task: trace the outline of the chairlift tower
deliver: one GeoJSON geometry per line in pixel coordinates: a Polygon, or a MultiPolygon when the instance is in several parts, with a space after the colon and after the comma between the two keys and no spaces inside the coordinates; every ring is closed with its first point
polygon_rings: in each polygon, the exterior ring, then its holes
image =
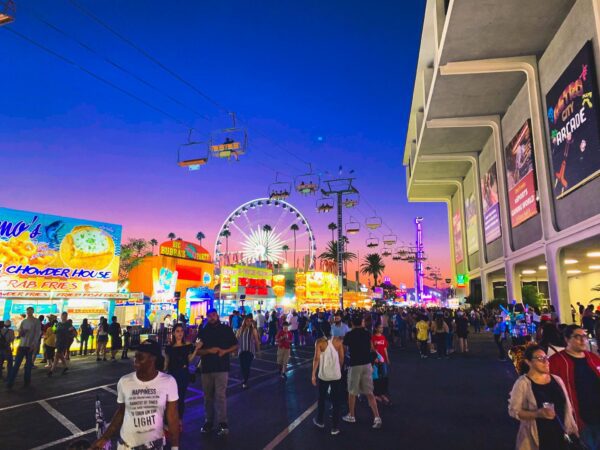
{"type": "Polygon", "coordinates": [[[344,309],[343,296],[343,255],[344,251],[343,232],[343,206],[350,207],[354,206],[357,202],[351,205],[348,201],[344,203],[344,198],[353,197],[358,197],[358,191],[353,185],[354,178],[339,178],[337,179],[325,180],[322,185],[321,192],[326,197],[332,196],[337,198],[337,232],[338,236],[337,243],[337,261],[338,277],[339,299],[340,309],[344,309]]]}
{"type": "Polygon", "coordinates": [[[415,280],[414,284],[415,294],[415,298],[418,303],[421,303],[424,290],[424,279],[423,262],[427,260],[424,250],[423,237],[423,217],[415,217],[416,238],[415,245],[402,248],[394,255],[394,259],[408,262],[414,265],[415,280]]]}

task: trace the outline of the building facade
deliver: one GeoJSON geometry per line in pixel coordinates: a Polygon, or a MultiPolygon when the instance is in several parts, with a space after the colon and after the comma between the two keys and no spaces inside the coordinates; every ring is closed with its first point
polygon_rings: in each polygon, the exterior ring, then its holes
{"type": "Polygon", "coordinates": [[[530,284],[547,297],[564,322],[571,322],[571,305],[590,303],[599,294],[592,289],[600,285],[600,181],[599,72],[600,0],[427,0],[404,156],[407,179],[407,197],[414,202],[442,202],[447,205],[453,278],[467,274],[470,281],[460,293],[488,300],[495,298],[522,299],[522,286],[530,284]]]}

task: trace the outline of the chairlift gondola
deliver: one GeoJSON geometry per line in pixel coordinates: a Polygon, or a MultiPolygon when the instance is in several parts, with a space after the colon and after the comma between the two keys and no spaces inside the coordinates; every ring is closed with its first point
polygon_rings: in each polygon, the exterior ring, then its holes
{"type": "Polygon", "coordinates": [[[16,11],[16,6],[13,0],[0,0],[0,25],[4,25],[13,22],[15,17],[16,11]]]}
{"type": "Polygon", "coordinates": [[[370,235],[370,236],[366,241],[366,246],[369,248],[374,248],[379,246],[379,240],[378,238],[373,236],[374,235],[370,235]]]}
{"type": "Polygon", "coordinates": [[[359,202],[359,197],[358,193],[348,193],[343,196],[342,201],[343,206],[347,208],[353,208],[357,206],[359,202]]]}
{"type": "Polygon", "coordinates": [[[302,175],[298,176],[295,181],[295,185],[296,191],[303,195],[311,195],[315,194],[318,190],[320,186],[320,177],[312,171],[312,165],[308,163],[309,167],[309,173],[302,175]]]}
{"type": "Polygon", "coordinates": [[[325,213],[329,212],[334,208],[334,204],[333,200],[327,197],[323,197],[319,199],[318,199],[316,203],[317,212],[321,213],[325,213]]]}
{"type": "Polygon", "coordinates": [[[345,226],[346,235],[347,234],[351,235],[353,234],[357,234],[360,230],[360,223],[356,221],[351,217],[350,216],[350,220],[345,226]]]}
{"type": "Polygon", "coordinates": [[[269,186],[268,195],[271,200],[285,200],[290,196],[292,187],[290,182],[279,181],[279,175],[277,172],[275,182],[269,186]]]}
{"type": "Polygon", "coordinates": [[[383,241],[385,245],[390,246],[395,245],[397,241],[397,236],[392,234],[388,235],[384,235],[383,237],[383,241]]]}
{"type": "Polygon", "coordinates": [[[402,250],[401,248],[395,248],[392,254],[392,259],[395,261],[400,261],[403,259],[402,250]]]}
{"type": "Polygon", "coordinates": [[[225,159],[231,159],[232,157],[237,161],[241,155],[245,154],[247,149],[247,132],[245,128],[238,128],[236,125],[236,117],[234,112],[230,113],[232,120],[232,127],[213,132],[210,137],[209,149],[213,157],[225,159]]]}
{"type": "Polygon", "coordinates": [[[385,246],[382,252],[382,256],[387,257],[391,256],[392,254],[391,249],[386,247],[385,246]]]}
{"type": "Polygon", "coordinates": [[[380,217],[376,216],[371,216],[373,217],[368,217],[366,220],[366,225],[368,229],[374,230],[382,226],[382,220],[380,217]]]}
{"type": "Polygon", "coordinates": [[[187,142],[180,145],[178,149],[178,165],[181,167],[187,167],[190,171],[197,170],[203,165],[207,164],[209,155],[203,142],[192,140],[192,135],[193,129],[189,129],[188,138],[187,142]]]}

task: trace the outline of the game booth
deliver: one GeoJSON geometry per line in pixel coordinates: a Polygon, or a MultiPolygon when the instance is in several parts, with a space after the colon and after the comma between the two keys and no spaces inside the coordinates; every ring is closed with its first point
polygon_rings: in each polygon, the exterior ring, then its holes
{"type": "Polygon", "coordinates": [[[273,310],[276,306],[276,301],[277,297],[272,285],[273,273],[271,269],[248,266],[236,265],[234,266],[224,266],[221,270],[220,280],[221,280],[218,298],[218,306],[219,314],[224,317],[229,315],[234,310],[243,311],[247,313],[253,312],[259,310],[273,310]]]}

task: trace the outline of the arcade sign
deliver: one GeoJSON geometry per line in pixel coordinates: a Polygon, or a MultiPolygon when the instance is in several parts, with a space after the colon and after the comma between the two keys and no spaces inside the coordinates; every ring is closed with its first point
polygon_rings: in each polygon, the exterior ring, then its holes
{"type": "Polygon", "coordinates": [[[457,274],[456,277],[456,283],[458,288],[462,288],[466,287],[467,283],[468,283],[469,279],[468,275],[464,274],[457,274]]]}

